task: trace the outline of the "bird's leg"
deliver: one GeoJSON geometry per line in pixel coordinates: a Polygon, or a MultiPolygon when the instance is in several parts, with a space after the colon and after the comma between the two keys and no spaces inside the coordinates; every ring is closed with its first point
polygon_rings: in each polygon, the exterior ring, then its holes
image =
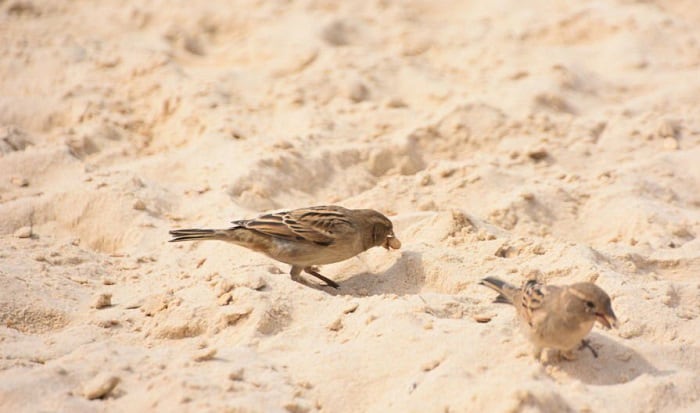
{"type": "Polygon", "coordinates": [[[322,275],[318,272],[317,268],[313,267],[305,267],[304,271],[313,276],[323,281],[329,286],[337,289],[339,286],[339,284],[332,280],[322,275]]]}
{"type": "Polygon", "coordinates": [[[543,352],[543,348],[542,348],[538,346],[534,346],[532,350],[532,354],[535,359],[541,361],[543,361],[543,356],[544,356],[543,352]]]}
{"type": "Polygon", "coordinates": [[[598,357],[598,353],[597,352],[592,346],[589,341],[584,339],[583,341],[582,339],[579,349],[588,348],[591,352],[593,354],[594,358],[597,358],[598,357]]]}
{"type": "Polygon", "coordinates": [[[578,357],[574,352],[574,350],[560,350],[559,353],[560,359],[566,360],[569,361],[574,361],[578,359],[578,357]]]}
{"type": "Polygon", "coordinates": [[[306,285],[305,281],[300,275],[303,268],[298,266],[292,266],[290,273],[291,277],[292,280],[299,283],[306,285]]]}

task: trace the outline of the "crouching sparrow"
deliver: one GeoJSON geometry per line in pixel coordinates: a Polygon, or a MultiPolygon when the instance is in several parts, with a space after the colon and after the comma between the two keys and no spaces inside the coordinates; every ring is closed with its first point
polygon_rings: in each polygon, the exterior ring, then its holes
{"type": "Polygon", "coordinates": [[[582,282],[564,286],[545,285],[534,280],[529,280],[520,289],[495,277],[487,277],[479,283],[498,292],[495,302],[513,304],[527,337],[534,344],[535,357],[539,358],[543,349],[548,348],[558,350],[563,358],[571,360],[575,359],[573,352],[577,347],[588,347],[597,358],[597,353],[584,338],[592,329],[596,321],[608,328],[617,327],[617,319],[613,311],[610,298],[604,290],[590,282],[582,282]]]}

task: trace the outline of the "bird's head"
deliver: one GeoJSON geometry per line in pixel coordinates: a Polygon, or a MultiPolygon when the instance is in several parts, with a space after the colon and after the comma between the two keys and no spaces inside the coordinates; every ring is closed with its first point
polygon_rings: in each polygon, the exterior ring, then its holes
{"type": "Polygon", "coordinates": [[[571,299],[567,307],[568,309],[584,315],[588,319],[593,319],[599,322],[607,328],[616,327],[618,323],[617,318],[612,308],[611,300],[607,293],[599,287],[592,283],[588,282],[583,282],[569,286],[568,289],[571,299]]]}
{"type": "Polygon", "coordinates": [[[366,210],[357,210],[356,212],[361,215],[365,227],[366,235],[365,245],[369,248],[379,246],[381,246],[387,249],[401,249],[401,243],[394,233],[392,223],[387,217],[375,210],[368,209],[366,210]]]}

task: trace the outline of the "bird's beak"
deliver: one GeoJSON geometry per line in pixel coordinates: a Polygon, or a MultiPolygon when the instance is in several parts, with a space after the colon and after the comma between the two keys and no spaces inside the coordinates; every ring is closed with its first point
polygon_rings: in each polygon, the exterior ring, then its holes
{"type": "Polygon", "coordinates": [[[617,328],[618,324],[618,321],[612,309],[610,309],[604,313],[596,313],[596,320],[600,323],[607,328],[617,328]]]}
{"type": "Polygon", "coordinates": [[[401,248],[401,244],[400,240],[398,240],[393,233],[386,237],[383,247],[387,249],[387,250],[394,249],[399,249],[401,248]]]}

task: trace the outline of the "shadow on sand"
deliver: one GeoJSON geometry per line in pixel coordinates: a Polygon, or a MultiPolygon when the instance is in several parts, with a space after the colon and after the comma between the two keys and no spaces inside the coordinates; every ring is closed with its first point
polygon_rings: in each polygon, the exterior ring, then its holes
{"type": "Polygon", "coordinates": [[[363,272],[355,274],[347,279],[340,281],[340,287],[336,290],[325,286],[323,290],[333,295],[349,295],[358,297],[385,294],[395,294],[400,295],[420,293],[425,281],[425,277],[421,253],[409,251],[405,251],[397,261],[388,269],[381,273],[375,273],[363,272]]]}
{"type": "Polygon", "coordinates": [[[595,385],[614,385],[629,382],[641,375],[646,374],[654,376],[661,376],[672,374],[672,371],[660,371],[651,364],[642,356],[634,350],[603,335],[593,332],[587,338],[598,353],[598,358],[594,358],[591,352],[586,349],[580,349],[578,360],[571,362],[563,362],[558,365],[559,369],[572,378],[575,378],[585,383],[595,385]]]}

